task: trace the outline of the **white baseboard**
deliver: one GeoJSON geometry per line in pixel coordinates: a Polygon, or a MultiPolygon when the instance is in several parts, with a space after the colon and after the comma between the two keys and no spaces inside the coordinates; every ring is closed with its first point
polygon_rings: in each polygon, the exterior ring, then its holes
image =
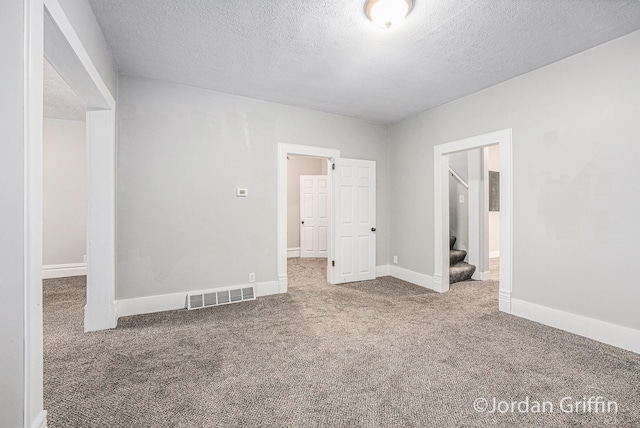
{"type": "Polygon", "coordinates": [[[485,281],[483,280],[487,280],[491,279],[491,272],[489,271],[483,271],[485,272],[481,272],[479,276],[479,279],[485,281]]]}
{"type": "Polygon", "coordinates": [[[301,257],[300,256],[300,247],[295,247],[297,248],[288,248],[287,251],[287,258],[301,257]]]}
{"type": "Polygon", "coordinates": [[[389,275],[402,280],[412,283],[416,285],[436,291],[440,291],[436,286],[433,277],[428,275],[419,273],[406,269],[400,267],[395,265],[389,265],[389,275]]]}
{"type": "Polygon", "coordinates": [[[116,303],[110,303],[106,307],[101,305],[100,307],[85,305],[84,308],[84,332],[105,330],[114,328],[117,326],[116,303]]]}
{"type": "Polygon", "coordinates": [[[514,315],[585,337],[607,344],[640,354],[640,330],[618,325],[603,321],[524,301],[517,299],[511,299],[511,313],[514,315]]]}
{"type": "Polygon", "coordinates": [[[288,279],[287,275],[279,275],[278,278],[278,292],[281,293],[286,293],[288,289],[288,279]]]}
{"type": "Polygon", "coordinates": [[[499,258],[500,256],[500,252],[499,250],[497,251],[491,251],[489,254],[489,258],[499,258]]]}
{"type": "Polygon", "coordinates": [[[59,278],[64,277],[81,276],[86,275],[87,269],[87,263],[74,263],[72,264],[44,265],[43,264],[42,271],[42,278],[45,279],[59,278]]]}
{"type": "MultiPolygon", "coordinates": [[[[269,281],[267,282],[255,283],[256,295],[256,297],[262,297],[270,295],[279,294],[283,292],[280,289],[280,281],[269,281]]],[[[247,285],[252,285],[251,283],[247,285]]]]}
{"type": "Polygon", "coordinates": [[[46,410],[42,410],[38,415],[32,422],[30,426],[30,428],[47,428],[47,412],[46,410]]]}
{"type": "MultiPolygon", "coordinates": [[[[157,295],[137,298],[118,300],[116,302],[117,318],[121,317],[135,315],[174,310],[183,309],[187,307],[187,296],[188,292],[180,292],[171,294],[157,295]]],[[[261,297],[281,293],[279,281],[268,281],[259,283],[247,284],[244,285],[254,285],[256,290],[256,297],[261,297]]],[[[231,287],[219,287],[220,291],[231,287]]]]}
{"type": "Polygon", "coordinates": [[[376,266],[376,278],[390,275],[390,265],[378,265],[380,266],[376,266]]]}
{"type": "Polygon", "coordinates": [[[500,289],[498,299],[499,297],[499,309],[501,312],[512,313],[512,308],[511,291],[505,290],[500,289]]]}

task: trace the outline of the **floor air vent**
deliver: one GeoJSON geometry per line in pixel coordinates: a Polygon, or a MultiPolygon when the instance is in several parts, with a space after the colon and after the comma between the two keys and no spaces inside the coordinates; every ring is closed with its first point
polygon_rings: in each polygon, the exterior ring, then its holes
{"type": "Polygon", "coordinates": [[[234,303],[250,300],[255,300],[255,291],[254,286],[246,286],[232,289],[220,290],[214,290],[202,292],[189,293],[187,300],[187,307],[189,310],[234,303]]]}

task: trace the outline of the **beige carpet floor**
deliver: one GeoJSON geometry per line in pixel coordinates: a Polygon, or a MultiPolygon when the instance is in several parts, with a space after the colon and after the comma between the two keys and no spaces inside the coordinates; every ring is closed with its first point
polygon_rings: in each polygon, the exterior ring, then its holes
{"type": "Polygon", "coordinates": [[[289,265],[290,293],[227,306],[191,311],[184,310],[122,318],[116,330],[83,334],[84,277],[46,280],[44,286],[44,396],[50,427],[502,427],[640,427],[640,356],[497,311],[497,282],[461,282],[443,295],[391,278],[339,286],[326,284],[324,261],[292,259],[289,265]],[[550,401],[554,408],[543,413],[474,411],[474,402],[492,407],[493,397],[499,401],[550,401]],[[595,395],[618,404],[618,412],[562,413],[559,401],[568,395],[573,403],[595,395]]]}

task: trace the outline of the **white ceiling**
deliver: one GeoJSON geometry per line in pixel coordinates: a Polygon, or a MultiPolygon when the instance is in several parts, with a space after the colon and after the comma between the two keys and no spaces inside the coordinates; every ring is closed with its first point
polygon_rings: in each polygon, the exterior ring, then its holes
{"type": "Polygon", "coordinates": [[[81,121],[86,121],[86,105],[74,92],[49,63],[45,58],[44,63],[44,117],[51,118],[81,121]]]}
{"type": "Polygon", "coordinates": [[[221,0],[89,0],[122,73],[153,78],[376,121],[389,123],[437,106],[640,29],[640,0],[418,0],[402,26],[389,30],[376,27],[364,15],[364,0],[274,1],[221,0]]]}

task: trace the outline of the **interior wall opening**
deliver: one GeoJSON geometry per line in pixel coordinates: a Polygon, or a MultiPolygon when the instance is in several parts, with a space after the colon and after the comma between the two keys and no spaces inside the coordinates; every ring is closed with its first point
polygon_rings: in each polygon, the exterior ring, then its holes
{"type": "Polygon", "coordinates": [[[87,190],[86,159],[86,105],[60,76],[46,59],[44,62],[43,125],[43,279],[49,279],[79,276],[86,276],[87,264],[87,190]]]}
{"type": "Polygon", "coordinates": [[[490,195],[493,191],[492,205],[494,210],[496,203],[495,197],[499,196],[499,240],[500,258],[494,261],[494,275],[498,275],[498,306],[501,311],[511,313],[512,261],[512,141],[511,128],[500,131],[434,146],[434,204],[435,208],[434,281],[439,292],[448,292],[451,283],[460,282],[459,274],[455,270],[457,263],[464,262],[460,267],[469,268],[465,280],[482,280],[491,279],[490,248],[491,231],[489,227],[490,195]],[[461,219],[465,220],[466,234],[463,238],[465,250],[455,247],[457,239],[452,238],[456,232],[451,229],[460,226],[461,219]],[[490,149],[494,146],[499,146],[499,155],[492,159],[490,149]],[[490,171],[490,159],[493,168],[500,171],[490,171]],[[493,176],[494,184],[491,184],[489,176],[493,176]],[[458,188],[463,188],[465,192],[458,192],[458,188]],[[453,215],[455,209],[460,212],[453,215]]]}
{"type": "Polygon", "coordinates": [[[500,216],[500,171],[499,144],[447,154],[449,162],[449,220],[450,242],[450,284],[467,280],[499,280],[500,216]]]}
{"type": "Polygon", "coordinates": [[[331,194],[330,179],[328,172],[332,166],[329,159],[325,158],[287,154],[287,270],[305,268],[306,271],[323,278],[327,279],[328,260],[330,252],[331,202],[331,194]]]}
{"type": "Polygon", "coordinates": [[[473,280],[491,280],[499,281],[499,258],[500,220],[499,145],[491,145],[448,154],[449,170],[448,188],[449,192],[449,284],[473,280]]]}

